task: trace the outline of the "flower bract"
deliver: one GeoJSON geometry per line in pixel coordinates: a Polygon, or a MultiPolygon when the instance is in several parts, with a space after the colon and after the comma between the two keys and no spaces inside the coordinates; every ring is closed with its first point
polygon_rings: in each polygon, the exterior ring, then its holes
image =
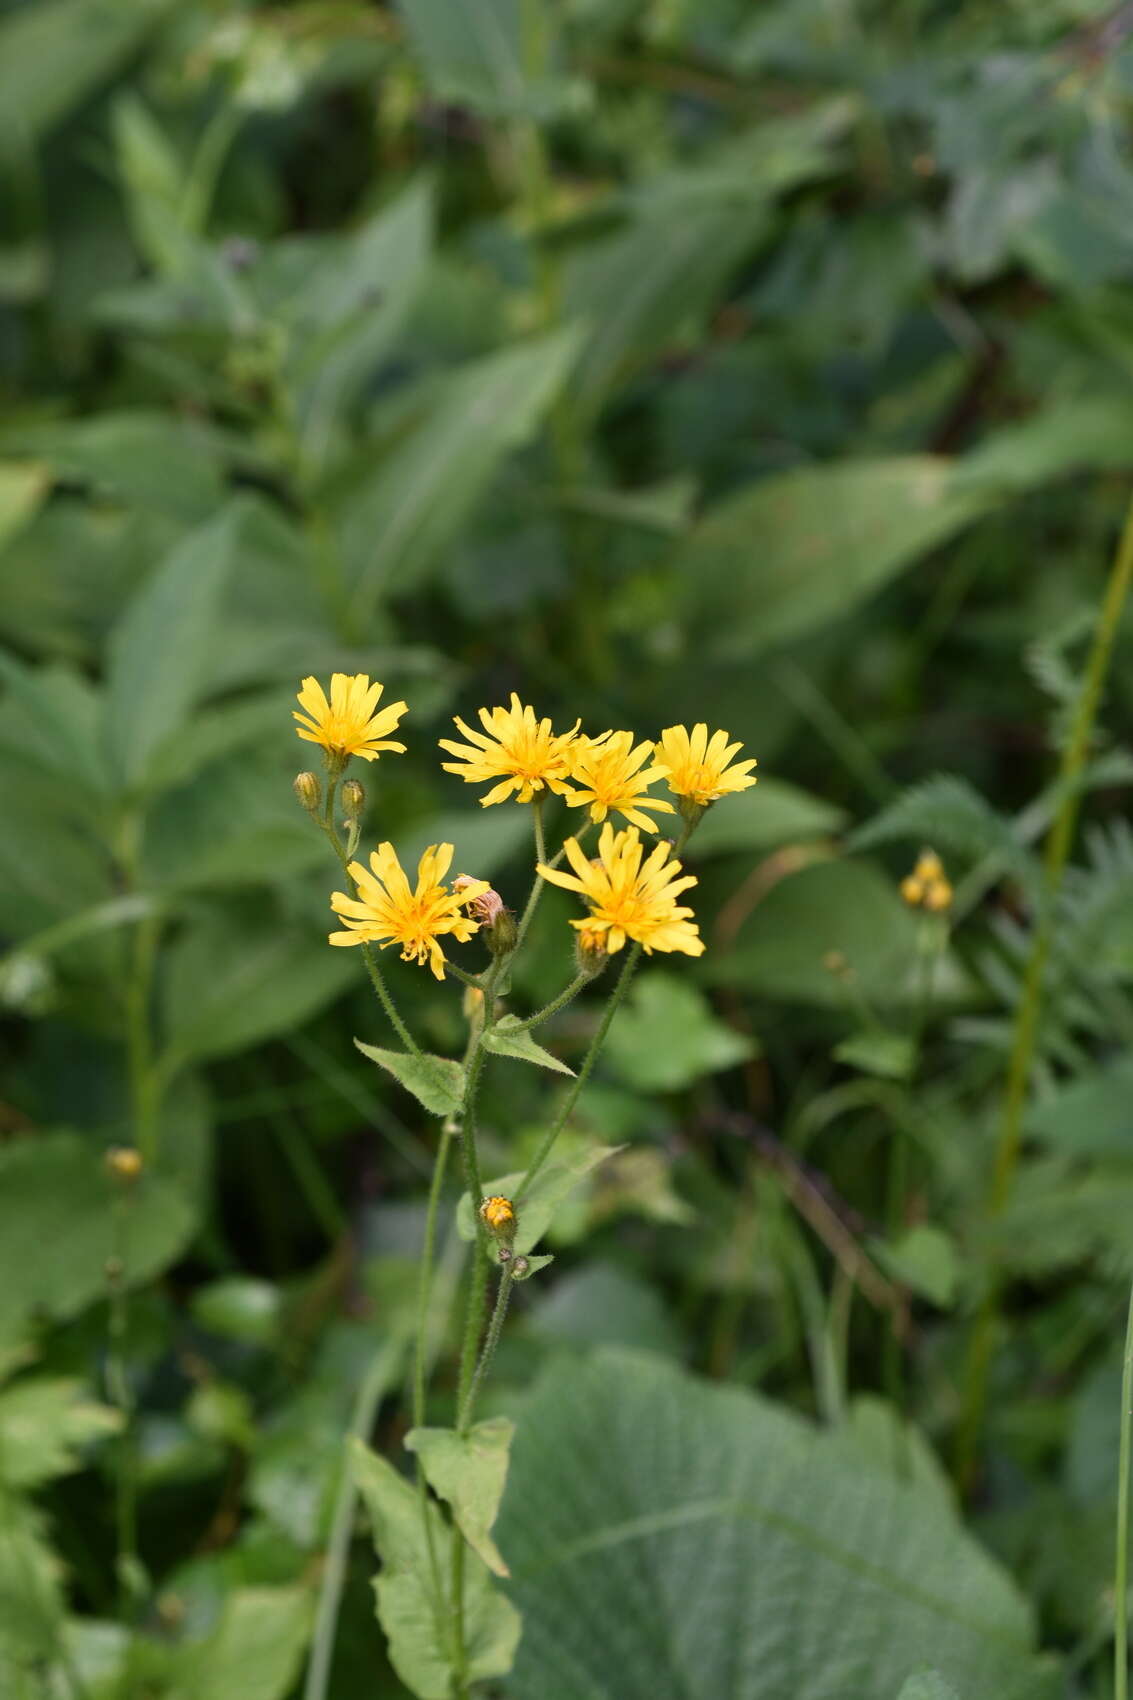
{"type": "Polygon", "coordinates": [[[332,676],[329,702],[321,684],[312,676],[304,679],[297,699],[303,712],[293,711],[299,738],[322,745],[330,757],[343,761],[352,754],[372,762],[383,751],[405,752],[405,745],[387,738],[407,711],[406,702],[398,702],[376,711],[384,687],[365,674],[351,675],[336,673],[332,676]]]}
{"type": "Polygon", "coordinates": [[[633,826],[617,831],[607,821],[600,836],[598,859],[589,862],[576,838],[567,839],[564,848],[573,873],[540,864],[538,871],[543,878],[583,896],[591,908],[587,918],[571,922],[593,948],[600,934],[610,954],[621,949],[628,938],[642,945],[646,951],[679,951],[696,957],[705,949],[692,916],[694,911],[677,903],[678,894],[697,882],[694,876],[683,873],[681,863],[671,858],[671,846],[666,842],[658,843],[643,862],[643,848],[638,830],[633,826]]]}
{"type": "Polygon", "coordinates": [[[550,719],[537,720],[532,706],[522,704],[513,691],[509,708],[479,709],[479,717],[485,731],[478,733],[457,716],[454,722],[468,743],[462,744],[452,740],[439,740],[442,748],[461,759],[441,765],[471,784],[497,779],[501,781],[479,800],[484,807],[507,799],[514,793],[518,802],[530,802],[546,789],[561,794],[569,789],[570,749],[578,729],[578,721],[568,734],[554,734],[550,719]]]}
{"type": "Polygon", "coordinates": [[[758,764],[753,758],[728,766],[743,746],[740,742],[729,743],[726,731],[717,731],[709,739],[707,725],[698,722],[690,732],[683,725],[667,728],[655,746],[655,769],[666,778],[671,792],[702,808],[728,794],[740,792],[756,784],[758,779],[749,771],[758,764]]]}
{"type": "Polygon", "coordinates": [[[383,842],[370,857],[370,869],[358,862],[350,862],[348,871],[357,888],[357,897],[334,891],[330,906],[343,919],[347,930],[330,933],[329,943],[344,946],[374,941],[383,949],[394,943],[400,944],[402,958],[428,964],[436,978],[443,979],[445,958],[439,940],[447,934],[464,943],[478,930],[478,922],[465,912],[468,902],[489,889],[487,882],[470,882],[459,892],[448,892],[442,882],[454,856],[452,844],[431,845],[420,857],[416,888],[412,890],[391,843],[383,842]]]}
{"type": "Polygon", "coordinates": [[[580,738],[576,740],[571,760],[571,776],[577,787],[567,792],[566,801],[572,806],[587,806],[592,820],[601,823],[612,811],[620,812],[629,822],[650,832],[656,831],[656,824],[643,810],[649,809],[672,814],[672,805],[666,801],[647,797],[648,788],[662,775],[657,767],[642,768],[653,753],[653,745],[645,741],[634,747],[633,735],[629,730],[605,733],[598,739],[580,738]]]}

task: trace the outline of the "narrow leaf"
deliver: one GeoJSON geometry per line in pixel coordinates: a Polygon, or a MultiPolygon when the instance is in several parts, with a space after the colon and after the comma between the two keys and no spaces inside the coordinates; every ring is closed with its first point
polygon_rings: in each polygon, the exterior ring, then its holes
{"type": "Polygon", "coordinates": [[[562,1074],[573,1077],[574,1071],[535,1041],[528,1031],[517,1032],[513,1030],[519,1019],[513,1015],[504,1015],[485,1037],[484,1044],[486,1049],[498,1055],[516,1058],[530,1062],[562,1074]]]}

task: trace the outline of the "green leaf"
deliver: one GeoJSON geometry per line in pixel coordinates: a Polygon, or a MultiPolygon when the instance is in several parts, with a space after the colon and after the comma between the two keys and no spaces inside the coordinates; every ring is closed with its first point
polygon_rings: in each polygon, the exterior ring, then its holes
{"type": "Polygon", "coordinates": [[[296,1679],[310,1630],[312,1599],[307,1590],[297,1587],[238,1588],[228,1595],[218,1625],[204,1641],[178,1650],[173,1660],[168,1700],[284,1700],[296,1679]]]}
{"type": "Polygon", "coordinates": [[[134,0],[123,6],[116,0],[36,0],[36,4],[6,15],[0,25],[0,107],[7,120],[38,136],[44,135],[121,66],[172,5],[172,0],[134,0]]]}
{"type": "Polygon", "coordinates": [[[129,787],[143,780],[155,751],[185,722],[205,680],[224,588],[234,560],[238,507],[234,504],[184,538],[132,600],[110,639],[107,708],[110,744],[121,779],[129,787]]]}
{"type": "Polygon", "coordinates": [[[468,365],[445,383],[431,412],[339,510],[342,548],[353,573],[351,607],[355,620],[366,621],[383,595],[401,595],[418,587],[442,552],[455,538],[505,456],[530,438],[563,382],[579,345],[580,331],[570,326],[545,337],[510,348],[468,365]]]}
{"type": "Polygon", "coordinates": [[[355,1039],[354,1043],[361,1052],[391,1074],[433,1114],[443,1117],[458,1113],[463,1101],[464,1071],[460,1064],[452,1060],[423,1053],[417,1054],[384,1050],[355,1039]]]}
{"type": "Polygon", "coordinates": [[[50,475],[47,467],[31,462],[0,462],[0,549],[34,514],[41,504],[50,487],[50,475]]]}
{"type": "MultiPolygon", "coordinates": [[[[549,1162],[540,1170],[517,1210],[518,1223],[514,1247],[517,1254],[528,1254],[545,1233],[559,1205],[596,1167],[624,1147],[599,1145],[586,1148],[559,1162],[549,1162]]],[[[462,1238],[472,1242],[478,1232],[469,1194],[464,1193],[457,1206],[457,1227],[462,1238]]],[[[485,1196],[500,1195],[513,1198],[526,1173],[520,1169],[485,1184],[485,1196]]]]}
{"type": "Polygon", "coordinates": [[[712,805],[697,827],[694,840],[686,854],[692,860],[723,853],[744,851],[763,852],[788,843],[827,837],[839,831],[847,818],[841,808],[777,778],[761,778],[754,789],[727,797],[712,805]]]}
{"type": "MultiPolygon", "coordinates": [[[[911,992],[917,941],[917,920],[901,899],[894,884],[865,862],[824,861],[783,877],[764,896],[738,930],[731,948],[718,954],[707,953],[699,970],[707,984],[742,984],[760,995],[820,1005],[841,1006],[845,999],[844,987],[826,965],[836,954],[854,971],[865,995],[891,1004],[902,1002],[911,992]]],[[[950,974],[942,962],[935,985],[940,995],[950,974]]]]}
{"type": "Polygon", "coordinates": [[[909,1035],[873,1028],[857,1032],[840,1041],[834,1048],[833,1055],[836,1060],[865,1073],[886,1079],[909,1080],[916,1061],[916,1048],[909,1035]]]}
{"type": "Polygon", "coordinates": [[[676,1091],[688,1086],[701,1077],[735,1065],[757,1054],[754,1041],[717,1019],[703,994],[676,974],[652,968],[637,975],[629,1000],[613,1025],[606,1046],[607,1059],[628,1085],[642,1091],[676,1091]]]}
{"type": "Polygon", "coordinates": [[[907,456],[796,469],[763,480],[718,503],[677,548],[674,563],[695,633],[715,658],[749,657],[838,620],[873,595],[893,577],[962,528],[994,502],[986,491],[958,486],[949,461],[929,456],[907,456]]]}
{"type": "Polygon", "coordinates": [[[562,1360],[544,1374],[522,1408],[498,1534],[513,1570],[508,1592],[523,1613],[524,1633],[508,1692],[518,1700],[544,1700],[548,1671],[555,1672],[554,1700],[655,1700],[655,1696],[742,1693],[746,1700],[799,1700],[803,1695],[892,1696],[929,1654],[945,1679],[964,1691],[1003,1700],[1051,1700],[1060,1677],[1035,1659],[1032,1614],[1005,1571],[982,1552],[937,1494],[866,1469],[839,1439],[743,1390],[710,1385],[644,1356],[604,1350],[588,1363],[562,1360]]]}
{"type": "Polygon", "coordinates": [[[16,1667],[45,1663],[55,1649],[64,1614],[58,1561],[39,1533],[38,1519],[21,1500],[8,1500],[0,1527],[0,1677],[6,1677],[5,1662],[10,1659],[16,1667]]]}
{"type": "MultiPolygon", "coordinates": [[[[428,1548],[418,1494],[388,1461],[355,1442],[351,1453],[355,1479],[368,1511],[382,1568],[374,1582],[380,1621],[388,1639],[391,1663],[400,1678],[420,1700],[450,1700],[452,1689],[449,1582],[447,1566],[442,1567],[442,1599],[434,1598],[428,1548]]],[[[485,1564],[469,1551],[465,1567],[465,1637],[469,1677],[475,1681],[505,1675],[511,1669],[522,1624],[513,1606],[496,1589],[485,1564]]],[[[447,1551],[444,1522],[438,1509],[430,1503],[426,1511],[436,1552],[447,1551]]]]}
{"type": "Polygon", "coordinates": [[[120,1413],[86,1398],[80,1380],[39,1377],[19,1381],[0,1392],[0,1478],[9,1488],[33,1489],[56,1477],[73,1471],[82,1463],[75,1450],[121,1428],[120,1413]]]}
{"type": "Polygon", "coordinates": [[[547,110],[554,90],[546,78],[531,73],[532,55],[540,71],[546,65],[550,46],[549,35],[554,9],[543,0],[478,0],[475,5],[454,7],[445,0],[399,0],[398,10],[404,18],[409,41],[422,66],[430,93],[439,101],[493,117],[530,115],[547,110]]]}
{"type": "Polygon", "coordinates": [[[513,1015],[504,1015],[491,1029],[485,1037],[485,1049],[495,1054],[525,1060],[559,1073],[573,1077],[574,1072],[564,1063],[537,1043],[527,1031],[513,1032],[514,1027],[520,1018],[513,1015]]]}
{"type": "Polygon", "coordinates": [[[960,1695],[936,1670],[926,1669],[911,1675],[901,1687],[897,1700],[960,1700],[960,1695]]]}
{"type": "Polygon", "coordinates": [[[74,1135],[63,1133],[11,1141],[0,1150],[0,1339],[8,1335],[14,1323],[41,1310],[56,1318],[69,1318],[106,1292],[106,1262],[112,1256],[122,1257],[127,1284],[134,1286],[151,1278],[181,1254],[195,1226],[194,1211],[180,1190],[163,1175],[147,1172],[134,1184],[128,1203],[128,1232],[121,1244],[116,1221],[117,1185],[107,1173],[99,1150],[74,1135]]]}
{"type": "Polygon", "coordinates": [[[937,774],[909,788],[851,835],[848,844],[853,851],[904,840],[915,846],[930,845],[941,853],[952,852],[973,860],[994,854],[1018,872],[1026,868],[1029,858],[1010,825],[967,780],[955,775],[937,774]]]}
{"type": "Polygon", "coordinates": [[[940,1308],[949,1309],[955,1301],[960,1275],[960,1260],[955,1242],[942,1230],[927,1224],[917,1224],[894,1242],[871,1241],[870,1249],[890,1276],[940,1308]]]}
{"type": "Polygon", "coordinates": [[[192,1315],[200,1327],[219,1336],[248,1345],[268,1346],[277,1339],[282,1318],[283,1296],[278,1286],[261,1278],[235,1275],[210,1282],[194,1293],[191,1305],[192,1315]]]}
{"type": "Polygon", "coordinates": [[[253,920],[236,911],[217,906],[183,934],[169,951],[165,1002],[166,1050],[159,1064],[170,1074],[192,1059],[230,1055],[298,1025],[331,1002],[356,978],[359,966],[348,951],[336,949],[294,925],[284,926],[267,914],[253,920]]]}
{"type": "Polygon", "coordinates": [[[431,1488],[451,1506],[454,1518],[468,1542],[494,1574],[503,1577],[510,1573],[490,1533],[496,1519],[505,1486],[514,1424],[506,1417],[493,1417],[474,1424],[465,1436],[452,1429],[416,1428],[405,1436],[405,1446],[417,1454],[431,1488]]]}
{"type": "Polygon", "coordinates": [[[1025,1131],[1057,1151],[1077,1158],[1133,1157],[1133,1130],[1130,1123],[1130,1105],[1133,1101],[1133,1057],[1125,1055],[1063,1086],[1031,1105],[1026,1114],[1025,1131]]]}
{"type": "Polygon", "coordinates": [[[51,464],[59,479],[89,485],[95,495],[109,497],[189,525],[203,522],[221,508],[224,492],[220,469],[222,438],[198,422],[155,410],[105,411],[88,418],[47,424],[19,433],[18,441],[51,464]]]}

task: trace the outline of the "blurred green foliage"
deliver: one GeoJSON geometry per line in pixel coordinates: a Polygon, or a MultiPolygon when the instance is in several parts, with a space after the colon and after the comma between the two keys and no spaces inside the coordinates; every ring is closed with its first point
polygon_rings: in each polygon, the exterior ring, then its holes
{"type": "MultiPolygon", "coordinates": [[[[869,0],[297,0],[3,0],[0,4],[0,971],[6,1079],[0,1119],[0,1688],[15,1700],[281,1700],[298,1691],[350,1411],[374,1352],[404,1339],[433,1137],[414,1100],[351,1043],[388,1044],[352,954],[325,947],[335,872],[289,786],[311,751],[289,729],[299,677],[365,669],[408,703],[407,753],[367,771],[366,839],[393,838],[405,861],[442,838],[517,907],[529,822],[518,807],[484,811],[437,762],[450,717],[519,693],[562,725],[723,725],[760,759],[761,785],[709,814],[692,852],[704,959],[643,972],[568,1138],[548,1236],[556,1261],[525,1288],[500,1352],[491,1403],[519,1420],[498,1538],[527,1627],[505,1693],[517,1700],[729,1691],[756,1700],[1106,1696],[1118,1334],[1133,1258],[1128,1046],[1133,1038],[1133,839],[1121,818],[1133,773],[1127,632],[1086,775],[1089,823],[1060,899],[1018,1184],[998,1218],[985,1210],[1004,1068],[1041,889],[1038,847],[1059,800],[1051,785],[1133,465],[1133,23],[1125,6],[869,0]],[[992,1266],[1008,1286],[976,1493],[961,1516],[931,1448],[952,1448],[969,1326],[992,1266]],[[929,842],[958,887],[949,941],[901,904],[896,881],[929,842]],[[115,1484],[128,1445],[137,1475],[141,1567],[116,1573],[115,1484]],[[152,1160],[128,1195],[104,1171],[103,1151],[136,1143],[152,1160]],[[895,1213],[885,1194],[892,1141],[907,1141],[908,1184],[895,1213]],[[593,1143],[622,1148],[588,1173],[593,1143]]],[[[487,1173],[511,1173],[531,1154],[562,1084],[554,1073],[498,1063],[487,1073],[487,1173]]],[[[328,1692],[336,1700],[405,1693],[386,1663],[356,1543],[328,1692]]],[[[458,1054],[463,1031],[451,990],[395,960],[390,979],[431,1052],[458,1054]]],[[[553,997],[569,964],[563,896],[546,894],[520,1003],[553,997]]],[[[395,1368],[376,1391],[375,1443],[401,1469],[405,1417],[395,1368]]],[[[587,999],[557,1019],[549,1047],[575,1063],[597,1018],[587,999]]],[[[440,1319],[438,1387],[452,1387],[452,1340],[440,1319]]],[[[450,1233],[440,1286],[451,1293],[464,1242],[450,1233]]]]}

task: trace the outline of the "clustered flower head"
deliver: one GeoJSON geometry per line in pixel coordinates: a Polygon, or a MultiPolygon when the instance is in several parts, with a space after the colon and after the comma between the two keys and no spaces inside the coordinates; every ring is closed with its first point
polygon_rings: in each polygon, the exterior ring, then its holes
{"type": "MultiPolygon", "coordinates": [[[[556,858],[538,863],[539,876],[580,896],[588,908],[584,918],[574,920],[580,971],[594,974],[629,940],[651,951],[701,954],[704,948],[692,912],[677,899],[696,882],[663,839],[646,852],[640,834],[658,832],[657,816],[674,814],[674,803],[649,791],[664,780],[690,830],[707,806],[756,784],[754,759],[734,761],[743,746],[705,725],[667,727],[656,742],[638,741],[628,729],[582,734],[579,722],[563,733],[512,692],[509,707],[479,708],[480,731],[453,717],[463,741],[440,739],[441,748],[455,759],[441,764],[466,782],[491,786],[479,801],[485,807],[511,800],[539,804],[552,795],[589,816],[583,831],[567,838],[556,858]],[[589,861],[580,841],[593,824],[601,825],[597,857],[589,861]],[[628,824],[616,831],[611,816],[620,815],[628,824]]],[[[333,945],[400,944],[402,958],[428,965],[438,980],[445,977],[444,937],[464,943],[480,930],[493,955],[506,955],[516,944],[517,928],[510,910],[486,882],[463,875],[446,884],[454,846],[435,844],[422,854],[413,887],[390,843],[382,842],[366,864],[351,860],[346,867],[354,892],[336,892],[330,901],[344,928],[329,935],[333,945]]],[[[329,831],[335,790],[352,755],[373,762],[383,751],[404,751],[405,745],[388,738],[408,709],[403,701],[378,709],[384,687],[368,675],[333,674],[329,697],[314,677],[304,679],[295,716],[299,736],[324,748],[328,779],[325,827],[329,831]]],[[[356,781],[346,780],[340,798],[352,825],[343,859],[354,853],[365,799],[356,781]]],[[[321,787],[312,773],[296,779],[297,796],[314,818],[322,805],[321,787]]],[[[941,907],[942,871],[930,882],[917,866],[927,907],[941,907]]]]}
{"type": "Polygon", "coordinates": [[[901,896],[910,907],[919,907],[937,913],[945,912],[951,905],[953,898],[953,887],[947,878],[940,857],[933,850],[926,848],[920,854],[912,872],[903,879],[900,886],[901,896]]]}

